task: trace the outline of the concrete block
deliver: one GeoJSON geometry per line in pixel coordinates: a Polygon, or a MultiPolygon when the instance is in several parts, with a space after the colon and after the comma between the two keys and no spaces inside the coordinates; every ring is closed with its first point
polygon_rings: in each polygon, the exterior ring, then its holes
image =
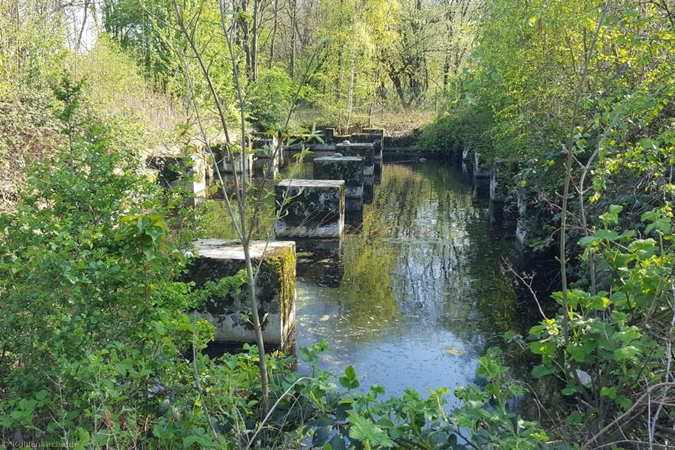
{"type": "Polygon", "coordinates": [[[384,140],[384,129],[380,128],[363,128],[362,133],[354,134],[352,136],[352,142],[359,142],[372,143],[374,148],[374,160],[382,160],[384,140]]]}
{"type": "Polygon", "coordinates": [[[374,193],[375,175],[369,176],[364,177],[364,187],[363,204],[372,204],[374,199],[374,193]]]}
{"type": "Polygon", "coordinates": [[[205,199],[207,191],[206,182],[206,159],[204,155],[200,153],[196,153],[183,156],[151,156],[146,159],[146,167],[157,174],[157,182],[163,187],[169,189],[183,189],[193,194],[195,203],[199,203],[205,199]]]}
{"type": "Polygon", "coordinates": [[[476,152],[474,154],[473,175],[475,179],[481,178],[482,179],[489,179],[491,170],[484,162],[484,159],[480,153],[476,152]]]}
{"type": "Polygon", "coordinates": [[[509,179],[511,173],[507,161],[502,159],[496,159],[492,162],[490,176],[490,201],[495,202],[504,202],[505,199],[508,193],[509,179]]]}
{"type": "MultiPolygon", "coordinates": [[[[262,263],[256,277],[256,292],[260,319],[264,319],[262,326],[264,342],[288,352],[294,350],[295,340],[295,308],[296,254],[294,242],[278,242],[252,241],[250,245],[250,253],[255,265],[262,259],[262,263]]],[[[254,327],[248,318],[251,314],[251,307],[247,289],[244,285],[240,292],[231,292],[222,297],[212,296],[197,311],[198,316],[210,322],[215,328],[215,342],[220,344],[255,343],[254,327]]],[[[236,241],[219,239],[204,239],[193,242],[197,255],[191,262],[185,279],[195,282],[197,287],[203,287],[209,280],[216,283],[223,278],[235,275],[245,267],[245,260],[242,246],[236,241]]]]}
{"type": "Polygon", "coordinates": [[[278,173],[280,168],[284,163],[283,152],[280,146],[279,140],[277,136],[259,132],[253,132],[251,135],[253,155],[253,176],[265,176],[273,179],[278,173]]]}
{"type": "Polygon", "coordinates": [[[343,142],[336,145],[336,152],[346,156],[359,156],[363,158],[364,162],[364,176],[372,176],[374,173],[374,162],[373,143],[347,143],[343,142]]]}
{"type": "Polygon", "coordinates": [[[314,175],[315,180],[345,180],[345,197],[348,199],[359,198],[363,198],[363,185],[364,181],[363,168],[363,158],[359,157],[337,156],[329,157],[315,158],[313,163],[314,175]]]}
{"type": "Polygon", "coordinates": [[[305,180],[287,179],[279,182],[275,188],[275,194],[278,216],[274,227],[276,236],[282,238],[339,238],[343,235],[344,225],[345,191],[345,182],[341,180],[305,180]]]}

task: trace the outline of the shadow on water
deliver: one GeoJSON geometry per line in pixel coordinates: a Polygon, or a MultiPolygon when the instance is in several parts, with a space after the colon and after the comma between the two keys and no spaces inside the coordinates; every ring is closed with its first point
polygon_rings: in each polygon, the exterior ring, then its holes
{"type": "Polygon", "coordinates": [[[339,374],[349,365],[354,366],[365,390],[371,384],[383,385],[389,394],[400,394],[408,387],[425,393],[427,388],[453,388],[473,382],[477,359],[490,346],[501,343],[501,336],[509,329],[522,329],[523,318],[511,282],[504,277],[500,268],[501,260],[515,258],[514,242],[504,234],[489,234],[488,202],[476,201],[471,188],[461,183],[461,171],[450,166],[426,163],[422,164],[388,164],[383,167],[381,184],[375,187],[373,203],[364,207],[363,222],[358,231],[345,236],[342,282],[336,287],[321,285],[298,269],[297,335],[298,347],[308,346],[325,337],[330,343],[332,352],[325,358],[323,367],[339,374]]]}

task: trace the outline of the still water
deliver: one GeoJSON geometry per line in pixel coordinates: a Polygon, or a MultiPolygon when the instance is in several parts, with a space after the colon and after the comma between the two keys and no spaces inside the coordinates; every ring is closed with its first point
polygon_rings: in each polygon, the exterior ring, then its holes
{"type": "MultiPolygon", "coordinates": [[[[344,273],[339,287],[327,287],[300,271],[297,287],[297,346],[307,347],[325,337],[330,343],[330,352],[322,358],[320,366],[340,376],[349,364],[355,368],[363,390],[375,383],[384,386],[388,395],[401,395],[404,389],[413,388],[424,394],[430,388],[448,387],[452,389],[473,382],[477,364],[476,360],[489,346],[499,345],[504,332],[517,326],[517,303],[512,285],[502,274],[500,263],[514,257],[514,242],[504,234],[490,232],[487,203],[473,196],[471,187],[463,183],[459,169],[432,162],[413,164],[384,164],[380,184],[375,186],[372,204],[364,206],[363,223],[358,232],[347,233],[344,242],[344,273]]],[[[307,373],[309,367],[301,366],[299,371],[307,373]]]]}

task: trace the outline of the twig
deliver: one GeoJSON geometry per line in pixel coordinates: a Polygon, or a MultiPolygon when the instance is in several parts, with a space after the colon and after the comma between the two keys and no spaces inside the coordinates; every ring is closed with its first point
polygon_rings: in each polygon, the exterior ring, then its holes
{"type": "Polygon", "coordinates": [[[465,441],[467,445],[475,449],[476,450],[481,450],[480,447],[479,447],[470,441],[470,439],[463,435],[459,429],[457,429],[454,433],[465,441]]]}
{"type": "Polygon", "coordinates": [[[533,282],[534,274],[530,275],[522,275],[518,274],[516,270],[509,264],[503,259],[504,266],[507,271],[512,273],[518,280],[522,284],[527,287],[538,307],[539,311],[543,318],[543,319],[547,319],[546,314],[545,314],[536,294],[531,286],[533,282]],[[529,276],[529,282],[525,280],[525,276],[529,276]]]}
{"type": "MultiPolygon", "coordinates": [[[[524,383],[529,389],[529,393],[532,394],[540,412],[540,416],[542,409],[555,429],[560,431],[561,427],[559,425],[561,421],[559,415],[557,419],[552,416],[547,408],[543,404],[540,400],[533,386],[528,383],[524,383]]],[[[559,431],[558,433],[562,441],[566,444],[570,444],[564,437],[563,433],[559,431]]],[[[541,420],[538,421],[541,422],[541,420]]]]}
{"type": "Polygon", "coordinates": [[[244,450],[250,449],[255,440],[258,435],[262,430],[264,426],[267,422],[276,408],[284,397],[288,395],[291,390],[301,381],[306,380],[312,379],[308,377],[300,377],[290,386],[283,393],[269,409],[261,424],[258,427],[256,431],[251,438],[248,443],[244,450]]]}
{"type": "Polygon", "coordinates": [[[580,449],[585,449],[590,448],[590,445],[597,441],[599,437],[608,432],[609,430],[622,421],[630,417],[635,410],[639,407],[643,407],[645,406],[644,402],[645,398],[649,397],[653,391],[662,388],[666,388],[675,386],[675,382],[662,382],[654,385],[647,389],[630,408],[603,428],[588,441],[581,446],[580,449]]]}
{"type": "Polygon", "coordinates": [[[197,391],[200,397],[202,409],[208,424],[213,434],[215,440],[220,446],[220,439],[210,417],[201,386],[197,363],[196,346],[196,329],[197,319],[196,312],[193,313],[194,323],[192,330],[192,348],[193,364],[192,364],[197,391]]]}
{"type": "MultiPolygon", "coordinates": [[[[673,352],[672,341],[673,331],[675,328],[675,304],[669,304],[674,313],[671,322],[666,346],[667,360],[665,374],[665,380],[667,383],[671,377],[672,379],[671,370],[673,352]]],[[[652,448],[657,422],[662,411],[666,398],[667,398],[668,388],[666,387],[662,400],[659,404],[657,410],[649,427],[650,448],[652,448]]],[[[672,286],[673,294],[675,303],[675,286],[672,286]]]]}

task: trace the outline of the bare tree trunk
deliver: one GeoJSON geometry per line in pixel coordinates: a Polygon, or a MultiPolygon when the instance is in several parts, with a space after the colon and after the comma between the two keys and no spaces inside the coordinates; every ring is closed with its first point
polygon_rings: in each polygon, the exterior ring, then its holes
{"type": "Polygon", "coordinates": [[[270,52],[268,68],[271,69],[274,63],[275,51],[275,45],[276,37],[278,30],[278,0],[274,0],[273,9],[273,15],[274,15],[272,32],[270,40],[270,52]]]}
{"type": "MultiPolygon", "coordinates": [[[[244,169],[240,180],[234,169],[234,191],[238,206],[239,218],[238,223],[235,227],[245,255],[245,264],[248,277],[248,290],[253,321],[259,353],[259,364],[262,392],[262,418],[266,417],[269,407],[269,378],[266,360],[266,355],[259,314],[252,259],[250,253],[250,238],[246,217],[246,205],[248,184],[244,169]]],[[[205,61],[184,21],[183,14],[178,5],[176,0],[173,0],[173,7],[181,33],[188,43],[198,63],[208,87],[217,110],[221,126],[225,135],[227,156],[232,167],[235,167],[235,157],[233,151],[233,144],[230,138],[224,110],[205,61]]],[[[233,66],[233,77],[239,103],[242,139],[241,145],[242,167],[246,166],[245,142],[246,138],[244,99],[240,74],[237,59],[233,49],[233,35],[237,34],[236,23],[231,27],[227,26],[225,6],[221,1],[219,5],[221,25],[229,52],[229,56],[233,66]]],[[[230,208],[233,223],[238,221],[230,208]]],[[[229,198],[225,192],[225,198],[229,198]]]]}
{"type": "Polygon", "coordinates": [[[82,43],[83,36],[85,31],[88,18],[88,14],[91,0],[84,0],[83,9],[83,17],[81,25],[79,29],[78,35],[75,47],[76,51],[80,51],[82,43]]]}
{"type": "Polygon", "coordinates": [[[290,63],[289,71],[290,77],[293,81],[295,73],[296,47],[296,32],[297,10],[297,0],[292,0],[291,9],[291,25],[290,23],[291,33],[290,63]]]}
{"type": "Polygon", "coordinates": [[[250,73],[250,81],[256,82],[258,78],[258,62],[260,23],[262,0],[254,0],[253,13],[253,26],[251,40],[251,48],[250,73]]]}

